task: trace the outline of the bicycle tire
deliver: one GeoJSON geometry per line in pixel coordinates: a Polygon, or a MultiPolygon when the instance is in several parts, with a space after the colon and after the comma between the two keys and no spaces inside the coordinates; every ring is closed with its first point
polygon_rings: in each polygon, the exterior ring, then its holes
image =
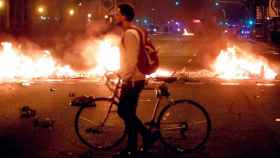
{"type": "Polygon", "coordinates": [[[102,122],[103,122],[111,104],[118,105],[110,98],[94,98],[95,106],[84,106],[80,107],[80,108],[76,114],[75,119],[75,131],[77,135],[81,142],[90,148],[96,150],[100,150],[102,151],[109,150],[119,145],[125,138],[125,127],[123,122],[117,113],[109,114],[108,119],[102,127],[102,122]],[[91,125],[88,127],[86,127],[85,124],[87,122],[91,125]]]}
{"type": "Polygon", "coordinates": [[[182,153],[195,151],[202,148],[207,142],[209,138],[211,131],[212,127],[211,120],[207,111],[203,107],[203,106],[191,100],[176,100],[175,102],[164,107],[160,113],[157,122],[159,127],[160,133],[160,139],[163,144],[169,149],[173,151],[182,153]],[[199,141],[194,139],[199,138],[193,134],[199,134],[197,133],[191,134],[192,130],[196,130],[193,125],[201,126],[202,124],[206,124],[204,133],[203,137],[199,141]],[[194,112],[199,112],[204,120],[197,120],[191,123],[191,117],[198,119],[198,115],[194,112]],[[193,108],[193,111],[189,113],[185,110],[188,108],[189,109],[193,108]],[[196,143],[191,143],[192,138],[196,143]],[[180,121],[179,118],[184,118],[180,121]],[[167,121],[165,120],[170,119],[167,121]],[[189,119],[186,118],[189,117],[189,119]]]}

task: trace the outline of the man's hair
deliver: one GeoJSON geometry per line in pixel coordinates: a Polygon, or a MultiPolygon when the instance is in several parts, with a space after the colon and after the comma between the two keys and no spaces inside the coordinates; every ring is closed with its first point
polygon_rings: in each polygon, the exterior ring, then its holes
{"type": "Polygon", "coordinates": [[[135,13],[133,7],[131,5],[127,4],[122,4],[118,5],[118,7],[120,10],[121,15],[125,16],[128,22],[129,20],[129,22],[133,21],[134,17],[135,17],[135,13]]]}

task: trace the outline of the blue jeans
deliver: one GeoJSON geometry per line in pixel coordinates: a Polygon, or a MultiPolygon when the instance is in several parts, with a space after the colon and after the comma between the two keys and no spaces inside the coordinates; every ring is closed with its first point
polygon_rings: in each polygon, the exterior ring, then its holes
{"type": "Polygon", "coordinates": [[[136,151],[137,149],[137,136],[138,132],[143,136],[141,137],[145,137],[148,135],[148,131],[136,114],[137,104],[139,99],[139,95],[142,90],[143,90],[145,82],[144,80],[138,80],[140,81],[131,82],[129,81],[123,84],[121,88],[121,94],[118,107],[118,113],[120,117],[124,120],[125,125],[127,134],[128,134],[128,145],[127,149],[130,151],[136,151]]]}

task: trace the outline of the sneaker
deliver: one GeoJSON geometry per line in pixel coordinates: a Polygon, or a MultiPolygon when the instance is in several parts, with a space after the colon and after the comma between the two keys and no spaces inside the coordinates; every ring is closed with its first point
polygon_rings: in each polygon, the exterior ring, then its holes
{"type": "Polygon", "coordinates": [[[149,135],[143,138],[143,146],[141,150],[144,151],[146,151],[151,148],[154,143],[158,140],[160,136],[160,132],[158,131],[156,131],[149,134],[149,135]]]}

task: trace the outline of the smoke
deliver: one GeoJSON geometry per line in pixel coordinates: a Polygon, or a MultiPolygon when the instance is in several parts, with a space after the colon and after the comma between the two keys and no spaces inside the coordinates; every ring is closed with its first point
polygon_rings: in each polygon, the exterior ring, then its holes
{"type": "Polygon", "coordinates": [[[54,34],[47,34],[39,35],[36,37],[15,37],[9,34],[0,34],[0,42],[4,42],[4,41],[13,43],[13,47],[22,51],[20,52],[30,57],[34,57],[42,55],[43,50],[49,50],[51,54],[59,64],[64,65],[70,65],[71,68],[78,71],[86,71],[98,65],[96,59],[98,48],[99,43],[106,38],[112,38],[116,44],[120,41],[118,38],[121,32],[121,30],[108,23],[107,21],[102,20],[98,21],[95,21],[92,25],[88,25],[85,31],[80,33],[74,32],[58,32],[54,34]]]}

